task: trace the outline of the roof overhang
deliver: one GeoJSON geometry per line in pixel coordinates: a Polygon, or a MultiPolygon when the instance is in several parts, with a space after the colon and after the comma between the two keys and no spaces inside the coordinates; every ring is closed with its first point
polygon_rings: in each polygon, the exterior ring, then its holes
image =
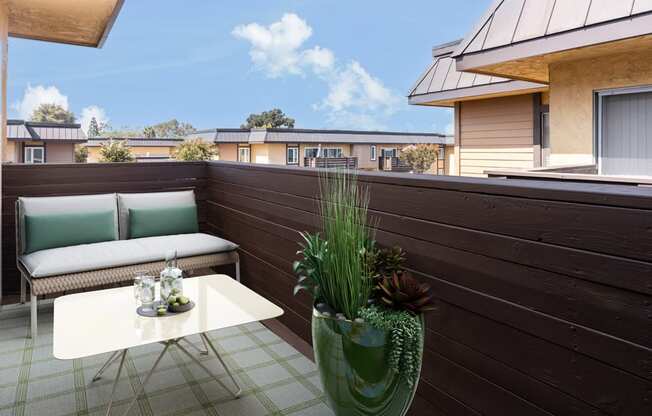
{"type": "Polygon", "coordinates": [[[8,0],[9,36],[30,39],[92,47],[102,47],[122,6],[124,0],[8,0]]]}
{"type": "Polygon", "coordinates": [[[408,97],[408,103],[412,105],[418,105],[448,107],[453,107],[456,102],[491,98],[505,96],[516,95],[547,91],[548,87],[546,85],[525,81],[506,81],[504,82],[475,86],[446,91],[429,93],[420,95],[413,95],[408,97]]]}
{"type": "Polygon", "coordinates": [[[544,83],[549,83],[548,67],[552,63],[562,61],[589,58],[610,54],[623,53],[639,50],[649,50],[652,46],[652,13],[647,13],[565,32],[545,36],[504,46],[473,52],[454,54],[457,70],[521,80],[544,83]]]}

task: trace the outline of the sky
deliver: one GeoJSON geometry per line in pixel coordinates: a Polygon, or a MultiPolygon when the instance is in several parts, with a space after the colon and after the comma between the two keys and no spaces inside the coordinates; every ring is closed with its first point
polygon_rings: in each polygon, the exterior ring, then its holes
{"type": "Polygon", "coordinates": [[[10,118],[28,118],[34,108],[44,102],[59,104],[73,111],[85,129],[92,116],[116,129],[138,128],[174,118],[191,124],[197,128],[239,127],[250,113],[279,108],[295,119],[297,128],[330,128],[451,133],[452,129],[452,112],[446,109],[408,105],[406,96],[410,88],[431,61],[431,46],[464,37],[489,6],[490,0],[336,0],[242,0],[238,1],[174,0],[127,0],[103,48],[98,49],[11,38],[9,45],[9,70],[8,97],[10,118]]]}

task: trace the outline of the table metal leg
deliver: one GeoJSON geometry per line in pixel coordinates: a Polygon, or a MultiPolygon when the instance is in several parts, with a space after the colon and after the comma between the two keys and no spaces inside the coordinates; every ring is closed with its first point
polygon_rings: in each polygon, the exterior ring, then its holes
{"type": "Polygon", "coordinates": [[[217,376],[200,361],[178,343],[177,342],[176,347],[185,354],[192,360],[200,367],[210,376],[214,378],[219,384],[232,394],[236,398],[238,398],[241,392],[236,382],[236,386],[238,387],[238,391],[234,393],[226,386],[222,382],[217,376]]]}
{"type": "Polygon", "coordinates": [[[121,355],[120,363],[117,374],[113,383],[112,390],[110,398],[110,400],[107,407],[106,416],[109,416],[111,411],[112,406],[117,385],[118,382],[124,365],[125,358],[127,353],[127,349],[123,349],[121,355]]]}
{"type": "Polygon", "coordinates": [[[127,408],[123,414],[123,416],[127,416],[130,410],[140,395],[144,393],[145,389],[145,386],[151,377],[154,371],[167,351],[170,345],[177,342],[175,340],[170,340],[165,343],[165,347],[156,360],[154,364],[148,373],[143,381],[142,380],[140,391],[137,392],[127,408]]]}
{"type": "Polygon", "coordinates": [[[204,346],[204,350],[203,350],[197,346],[192,342],[185,338],[181,338],[180,340],[184,341],[190,346],[202,355],[208,355],[208,348],[206,345],[204,340],[200,337],[204,346]]]}
{"type": "Polygon", "coordinates": [[[119,355],[121,351],[115,351],[107,360],[101,367],[92,379],[91,383],[92,382],[95,382],[101,378],[101,374],[114,362],[119,358],[119,355]]]}
{"type": "Polygon", "coordinates": [[[235,395],[236,399],[241,394],[242,390],[240,386],[224,361],[206,334],[202,333],[200,336],[214,353],[222,365],[234,384],[238,389],[235,395]]]}

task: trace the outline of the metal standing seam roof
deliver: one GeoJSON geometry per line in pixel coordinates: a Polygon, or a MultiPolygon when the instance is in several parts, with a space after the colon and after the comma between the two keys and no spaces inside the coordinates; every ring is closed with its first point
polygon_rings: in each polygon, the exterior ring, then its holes
{"type": "Polygon", "coordinates": [[[451,55],[462,40],[456,41],[433,47],[433,61],[419,78],[408,94],[409,104],[446,104],[450,106],[455,100],[464,98],[475,97],[499,93],[510,93],[529,90],[546,89],[546,85],[523,81],[516,81],[505,78],[459,71],[456,70],[456,64],[451,55]]]}
{"type": "Polygon", "coordinates": [[[592,29],[610,23],[622,23],[627,29],[602,28],[611,32],[611,38],[586,33],[576,37],[574,42],[565,41],[558,44],[549,42],[546,49],[540,50],[548,53],[573,48],[652,33],[652,27],[649,23],[632,25],[635,19],[652,12],[652,1],[648,0],[496,0],[478,24],[452,54],[454,58],[510,46],[524,42],[532,41],[566,33],[592,29]]]}
{"type": "Polygon", "coordinates": [[[416,144],[420,143],[453,144],[453,137],[438,133],[421,133],[399,132],[371,131],[339,130],[309,129],[269,128],[271,129],[213,129],[200,131],[188,136],[187,138],[201,138],[208,141],[212,137],[215,143],[249,143],[253,144],[266,143],[331,143],[354,144],[358,143],[381,144],[416,144]]]}
{"type": "Polygon", "coordinates": [[[134,147],[172,147],[184,142],[184,138],[142,138],[89,138],[86,147],[99,147],[112,141],[126,141],[127,146],[134,147]]]}
{"type": "Polygon", "coordinates": [[[66,141],[78,143],[87,141],[87,137],[81,128],[80,124],[68,123],[31,122],[19,120],[7,120],[7,136],[8,140],[19,141],[66,141]]]}

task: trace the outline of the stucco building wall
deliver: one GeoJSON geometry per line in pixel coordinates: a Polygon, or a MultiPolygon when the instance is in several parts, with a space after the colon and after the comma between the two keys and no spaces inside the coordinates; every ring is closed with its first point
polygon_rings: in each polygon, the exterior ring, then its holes
{"type": "Polygon", "coordinates": [[[70,143],[46,143],[46,159],[47,163],[74,163],[74,144],[70,143]]]}
{"type": "Polygon", "coordinates": [[[230,161],[237,161],[237,151],[238,145],[234,143],[225,143],[217,145],[219,154],[219,160],[230,161]]]}
{"type": "Polygon", "coordinates": [[[646,85],[652,84],[652,51],[639,51],[622,54],[618,54],[574,61],[554,63],[550,65],[550,111],[551,157],[552,164],[594,163],[594,94],[596,90],[646,85]]]}

